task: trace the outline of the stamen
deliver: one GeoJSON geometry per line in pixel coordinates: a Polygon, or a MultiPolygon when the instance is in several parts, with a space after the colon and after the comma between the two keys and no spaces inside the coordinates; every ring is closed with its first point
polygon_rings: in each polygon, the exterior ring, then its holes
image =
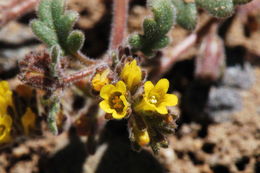
{"type": "Polygon", "coordinates": [[[158,102],[157,98],[155,97],[157,96],[152,96],[149,98],[149,102],[152,104],[157,104],[158,102]]]}

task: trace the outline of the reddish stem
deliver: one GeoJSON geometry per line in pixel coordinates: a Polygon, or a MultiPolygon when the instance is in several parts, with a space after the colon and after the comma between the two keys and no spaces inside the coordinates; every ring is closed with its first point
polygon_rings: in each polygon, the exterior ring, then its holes
{"type": "Polygon", "coordinates": [[[10,2],[7,6],[6,4],[6,8],[0,7],[1,11],[0,16],[0,26],[2,26],[9,22],[10,21],[15,19],[31,11],[33,11],[39,0],[13,0],[13,2],[10,2]],[[1,9],[3,8],[4,10],[1,9]]]}
{"type": "Polygon", "coordinates": [[[113,50],[117,49],[122,43],[125,37],[127,26],[128,10],[129,0],[114,0],[113,7],[114,14],[112,28],[111,35],[110,44],[109,48],[113,50]]]}
{"type": "Polygon", "coordinates": [[[93,68],[87,68],[87,69],[77,72],[71,75],[67,76],[63,78],[63,83],[66,84],[70,83],[74,83],[93,73],[93,68]]]}

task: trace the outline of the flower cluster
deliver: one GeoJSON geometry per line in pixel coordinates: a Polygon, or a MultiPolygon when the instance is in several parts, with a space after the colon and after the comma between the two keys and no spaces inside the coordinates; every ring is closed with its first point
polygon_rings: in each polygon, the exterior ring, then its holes
{"type": "Polygon", "coordinates": [[[0,81],[0,144],[2,144],[9,143],[13,138],[14,130],[16,135],[22,134],[29,135],[31,130],[31,129],[35,128],[36,115],[32,110],[30,107],[27,107],[25,111],[22,110],[26,108],[24,108],[20,106],[18,106],[14,103],[20,102],[22,97],[23,102],[27,99],[32,97],[32,95],[31,90],[28,90],[28,87],[24,86],[18,86],[14,92],[12,91],[11,90],[7,81],[0,81]],[[23,130],[22,132],[17,131],[20,127],[17,127],[20,125],[23,130]],[[17,117],[19,118],[14,118],[17,117]]]}
{"type": "Polygon", "coordinates": [[[169,88],[169,81],[166,79],[161,79],[155,85],[150,81],[144,81],[145,77],[143,72],[136,59],[129,59],[114,71],[117,71],[117,82],[111,83],[107,80],[108,69],[102,73],[95,76],[92,81],[93,89],[100,88],[100,96],[102,100],[99,105],[109,116],[105,116],[115,119],[129,118],[129,124],[130,138],[134,146],[145,146],[150,144],[155,152],[163,144],[167,143],[163,136],[168,132],[173,132],[175,127],[174,120],[173,122],[174,115],[169,111],[168,107],[177,105],[178,99],[176,95],[167,93],[169,88]]]}

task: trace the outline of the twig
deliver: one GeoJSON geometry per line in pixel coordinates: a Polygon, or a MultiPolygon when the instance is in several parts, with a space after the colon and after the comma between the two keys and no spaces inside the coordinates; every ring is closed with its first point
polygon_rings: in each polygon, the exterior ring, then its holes
{"type": "Polygon", "coordinates": [[[113,7],[114,14],[112,28],[109,48],[113,50],[117,49],[122,43],[125,37],[127,27],[127,23],[128,11],[129,0],[114,0],[113,7]]]}
{"type": "Polygon", "coordinates": [[[4,26],[4,25],[12,20],[13,20],[31,11],[33,11],[39,0],[13,0],[13,2],[10,2],[4,10],[1,9],[3,7],[0,7],[1,10],[0,17],[0,27],[4,26]]]}

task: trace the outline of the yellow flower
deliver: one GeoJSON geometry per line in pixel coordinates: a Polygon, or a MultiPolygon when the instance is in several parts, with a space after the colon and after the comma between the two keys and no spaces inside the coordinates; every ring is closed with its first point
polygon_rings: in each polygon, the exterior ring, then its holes
{"type": "Polygon", "coordinates": [[[36,116],[34,112],[32,112],[31,108],[28,107],[26,110],[25,114],[23,115],[21,119],[24,130],[24,132],[27,136],[29,134],[29,130],[34,128],[35,126],[36,116]]]}
{"type": "Polygon", "coordinates": [[[126,86],[124,82],[123,81],[119,81],[115,86],[111,84],[105,86],[101,89],[100,94],[100,95],[104,100],[99,104],[102,109],[107,113],[113,114],[112,115],[112,117],[116,119],[120,119],[124,118],[127,114],[127,109],[128,111],[129,104],[126,99],[126,86]]]}
{"type": "Polygon", "coordinates": [[[135,136],[136,140],[136,141],[140,146],[144,146],[150,143],[150,138],[148,133],[146,129],[145,131],[140,131],[136,132],[135,136]]]}
{"type": "Polygon", "coordinates": [[[140,82],[141,82],[142,78],[142,73],[141,69],[137,64],[136,60],[134,60],[131,62],[126,63],[122,71],[120,76],[122,80],[126,83],[127,88],[131,91],[133,91],[140,82]]]}
{"type": "Polygon", "coordinates": [[[178,103],[178,99],[176,95],[171,94],[167,94],[167,93],[169,86],[169,81],[166,79],[162,79],[158,81],[158,82],[154,87],[153,83],[151,81],[147,81],[144,85],[144,93],[142,101],[135,106],[135,111],[139,112],[142,111],[155,111],[159,113],[160,114],[167,114],[168,112],[166,105],[167,106],[174,106],[178,103]]]}
{"type": "Polygon", "coordinates": [[[10,141],[11,139],[10,133],[11,131],[12,123],[12,119],[9,115],[5,114],[6,115],[1,115],[0,118],[0,143],[6,143],[10,141]]]}
{"type": "Polygon", "coordinates": [[[111,70],[108,69],[104,70],[104,71],[100,73],[96,73],[92,80],[92,85],[95,91],[100,91],[102,87],[108,84],[109,84],[109,82],[108,75],[110,71],[111,70]]]}
{"type": "Polygon", "coordinates": [[[12,91],[10,90],[8,82],[4,81],[0,81],[0,116],[2,116],[6,114],[7,108],[8,106],[12,106],[12,91]]]}

